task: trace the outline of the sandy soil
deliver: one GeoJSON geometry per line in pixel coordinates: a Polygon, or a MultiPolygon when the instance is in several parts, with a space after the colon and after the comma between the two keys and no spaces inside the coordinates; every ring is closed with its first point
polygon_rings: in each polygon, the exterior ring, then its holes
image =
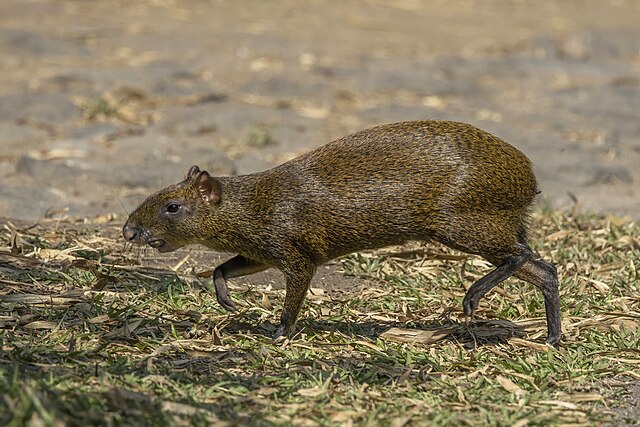
{"type": "Polygon", "coordinates": [[[422,118],[452,119],[470,122],[500,136],[526,152],[535,163],[545,202],[561,208],[572,205],[571,193],[583,209],[639,216],[640,196],[640,2],[619,0],[507,1],[324,1],[148,1],[2,0],[0,10],[0,216],[37,220],[45,215],[93,216],[130,211],[148,193],[181,178],[192,163],[217,174],[246,173],[268,168],[309,149],[356,130],[380,123],[422,118]]]}

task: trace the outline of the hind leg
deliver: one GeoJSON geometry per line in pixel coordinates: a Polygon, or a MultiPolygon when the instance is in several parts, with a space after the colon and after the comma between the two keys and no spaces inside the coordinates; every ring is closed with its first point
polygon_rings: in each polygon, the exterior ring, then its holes
{"type": "Polygon", "coordinates": [[[548,331],[546,343],[557,347],[562,335],[561,328],[561,316],[557,272],[554,265],[539,258],[531,257],[520,269],[515,275],[519,278],[541,289],[544,295],[547,326],[548,331]]]}
{"type": "Polygon", "coordinates": [[[488,292],[503,281],[514,274],[528,261],[533,258],[533,253],[527,245],[523,244],[517,244],[518,253],[505,257],[500,260],[490,259],[488,260],[498,267],[474,283],[467,292],[463,300],[463,310],[465,315],[472,318],[479,304],[480,299],[488,292]]]}
{"type": "MultiPolygon", "coordinates": [[[[520,279],[532,284],[541,289],[544,295],[547,327],[548,331],[546,342],[551,345],[556,346],[561,338],[561,317],[557,273],[555,266],[550,263],[534,257],[529,248],[530,256],[517,268],[513,274],[520,279]]],[[[479,303],[480,298],[501,281],[491,281],[485,282],[486,278],[504,266],[513,263],[509,258],[502,260],[488,257],[487,259],[495,265],[500,265],[495,270],[473,284],[467,292],[463,301],[464,315],[472,316],[479,303]]]]}

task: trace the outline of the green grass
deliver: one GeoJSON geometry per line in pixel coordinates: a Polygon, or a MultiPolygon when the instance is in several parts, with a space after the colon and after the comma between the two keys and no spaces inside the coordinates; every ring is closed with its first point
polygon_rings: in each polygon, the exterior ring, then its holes
{"type": "Polygon", "coordinates": [[[637,285],[640,268],[640,227],[624,220],[548,212],[534,217],[532,247],[560,269],[564,340],[556,351],[539,344],[545,336],[544,305],[540,291],[513,278],[486,296],[479,307],[477,320],[467,326],[460,310],[465,288],[489,270],[480,260],[439,247],[411,246],[348,256],[335,265],[364,284],[363,291],[344,293],[314,290],[307,299],[294,338],[272,342],[284,291],[264,286],[246,286],[241,278],[234,281],[231,292],[242,308],[236,315],[224,312],[194,272],[209,269],[204,263],[174,272],[137,265],[140,251],[124,251],[124,245],[99,229],[50,223],[16,229],[6,222],[0,236],[0,424],[17,425],[170,425],[226,423],[230,425],[497,425],[501,426],[622,424],[637,422],[615,411],[630,387],[640,382],[640,293],[637,285]],[[419,331],[442,332],[425,339],[419,331]]]}

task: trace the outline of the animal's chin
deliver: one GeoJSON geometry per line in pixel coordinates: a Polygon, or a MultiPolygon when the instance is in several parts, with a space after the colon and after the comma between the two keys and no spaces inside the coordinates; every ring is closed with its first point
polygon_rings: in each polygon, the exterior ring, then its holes
{"type": "Polygon", "coordinates": [[[154,239],[147,242],[148,245],[158,250],[159,252],[164,253],[173,251],[179,248],[179,246],[175,246],[166,241],[162,239],[154,239]]]}

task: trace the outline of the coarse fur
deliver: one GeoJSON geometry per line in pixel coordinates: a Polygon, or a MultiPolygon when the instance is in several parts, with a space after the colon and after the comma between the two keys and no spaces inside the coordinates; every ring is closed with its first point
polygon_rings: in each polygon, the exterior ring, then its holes
{"type": "Polygon", "coordinates": [[[133,242],[149,244],[164,252],[189,244],[200,243],[212,249],[239,254],[214,270],[214,281],[219,302],[231,311],[236,307],[228,295],[226,279],[275,267],[283,272],[287,281],[285,303],[278,335],[289,333],[298,315],[316,266],[336,257],[356,251],[400,244],[410,240],[437,241],[456,249],[484,257],[498,267],[472,286],[463,300],[464,313],[472,317],[482,295],[513,274],[543,289],[547,311],[548,342],[555,345],[560,339],[560,314],[556,272],[553,265],[536,258],[527,245],[529,212],[538,189],[529,159],[518,150],[495,136],[465,123],[442,121],[413,121],[377,126],[339,139],[267,171],[243,176],[214,177],[194,166],[184,180],[149,197],[131,214],[124,228],[124,237],[133,242]]]}

